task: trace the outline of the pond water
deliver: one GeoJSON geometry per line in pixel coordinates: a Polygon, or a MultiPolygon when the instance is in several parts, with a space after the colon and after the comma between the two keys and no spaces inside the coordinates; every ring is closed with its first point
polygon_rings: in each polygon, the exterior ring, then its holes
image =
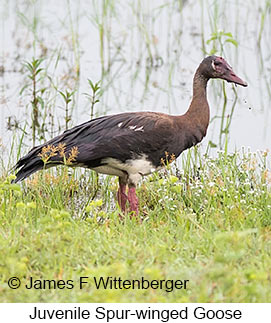
{"type": "Polygon", "coordinates": [[[1,51],[0,74],[1,85],[0,100],[0,133],[3,156],[8,158],[14,138],[17,145],[22,137],[22,150],[25,151],[32,147],[32,101],[33,84],[28,71],[24,64],[35,59],[44,58],[40,66],[42,70],[37,77],[38,115],[36,143],[41,142],[72,126],[88,120],[91,113],[91,103],[86,93],[91,94],[88,78],[94,82],[100,81],[101,90],[98,103],[94,105],[94,116],[127,111],[157,111],[183,115],[191,101],[193,73],[202,59],[210,53],[221,55],[230,63],[237,74],[249,84],[248,88],[237,87],[219,80],[208,82],[208,97],[211,110],[211,121],[207,135],[202,144],[203,152],[210,141],[218,148],[223,148],[227,137],[229,151],[249,146],[252,151],[270,149],[271,99],[271,0],[200,0],[174,1],[164,0],[152,1],[134,0],[74,1],[70,0],[48,1],[19,0],[7,1],[2,0],[0,5],[1,25],[1,51]],[[67,115],[72,120],[65,120],[65,103],[59,91],[67,91],[75,91],[69,104],[67,115]],[[223,131],[228,126],[229,133],[223,131]]]}

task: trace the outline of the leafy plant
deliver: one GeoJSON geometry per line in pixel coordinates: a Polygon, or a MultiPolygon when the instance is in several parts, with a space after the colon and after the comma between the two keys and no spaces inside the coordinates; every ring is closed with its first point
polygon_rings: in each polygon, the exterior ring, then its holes
{"type": "MultiPolygon", "coordinates": [[[[40,108],[44,110],[44,101],[41,95],[45,92],[45,88],[39,88],[38,86],[40,82],[40,76],[43,69],[41,65],[44,59],[43,58],[37,59],[33,58],[31,62],[26,62],[22,65],[27,69],[28,73],[27,77],[31,80],[31,91],[32,89],[31,97],[32,97],[31,101],[32,111],[31,117],[32,137],[32,142],[34,147],[36,142],[37,132],[40,135],[44,134],[43,127],[40,123],[40,108]]],[[[22,94],[25,89],[30,85],[28,84],[21,89],[20,94],[22,94]]]]}
{"type": "Polygon", "coordinates": [[[69,127],[69,123],[71,120],[71,113],[69,113],[69,104],[72,100],[73,94],[74,96],[75,91],[70,92],[67,90],[64,92],[58,91],[61,95],[64,100],[65,104],[65,129],[67,130],[69,127]]]}
{"type": "MultiPolygon", "coordinates": [[[[223,101],[223,107],[220,119],[221,121],[220,123],[219,140],[218,144],[214,143],[210,141],[209,146],[210,148],[219,146],[220,149],[224,148],[227,149],[227,146],[229,130],[232,120],[233,114],[237,101],[237,93],[234,88],[235,97],[231,107],[231,110],[226,117],[226,112],[228,101],[226,91],[225,83],[223,81],[222,85],[223,101]]],[[[216,54],[225,56],[224,48],[227,43],[233,44],[236,48],[238,46],[238,42],[234,39],[232,33],[223,31],[219,31],[213,32],[211,36],[206,42],[207,45],[212,45],[212,47],[208,54],[212,55],[216,54]]]]}
{"type": "Polygon", "coordinates": [[[236,47],[238,46],[238,42],[234,39],[232,33],[221,30],[222,31],[217,31],[212,33],[210,38],[206,41],[207,45],[212,44],[212,48],[209,52],[209,55],[219,54],[220,55],[224,55],[224,48],[226,43],[230,43],[234,45],[236,47]]]}
{"type": "Polygon", "coordinates": [[[89,100],[91,104],[90,111],[90,119],[93,119],[94,115],[94,107],[99,101],[100,96],[101,98],[101,94],[100,81],[96,82],[98,83],[94,83],[89,79],[88,78],[88,83],[91,88],[92,94],[84,93],[85,95],[89,100]]]}

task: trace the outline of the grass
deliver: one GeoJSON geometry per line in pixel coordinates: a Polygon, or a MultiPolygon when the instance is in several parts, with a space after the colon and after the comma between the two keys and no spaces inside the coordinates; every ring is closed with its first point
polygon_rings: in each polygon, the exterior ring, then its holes
{"type": "Polygon", "coordinates": [[[141,223],[127,216],[124,222],[120,221],[114,199],[118,182],[112,177],[107,177],[99,188],[98,197],[89,203],[89,197],[95,190],[95,177],[91,174],[88,180],[77,172],[69,173],[68,168],[60,169],[57,174],[49,171],[39,173],[21,186],[10,183],[10,178],[1,181],[0,188],[0,275],[0,302],[271,302],[270,282],[271,252],[271,210],[270,173],[267,167],[269,152],[264,152],[257,155],[245,151],[230,155],[220,152],[216,158],[202,157],[197,153],[197,166],[192,155],[183,158],[185,172],[181,172],[175,165],[158,174],[154,174],[144,179],[138,190],[140,201],[140,212],[144,219],[141,223]],[[188,289],[169,292],[160,289],[144,290],[95,289],[94,284],[85,285],[83,289],[79,288],[79,280],[81,276],[91,277],[120,277],[124,279],[174,279],[189,280],[188,289]],[[37,279],[72,280],[75,284],[73,289],[27,289],[23,286],[30,278],[37,279]],[[14,291],[7,286],[7,279],[15,275],[21,279],[22,286],[14,291]]]}

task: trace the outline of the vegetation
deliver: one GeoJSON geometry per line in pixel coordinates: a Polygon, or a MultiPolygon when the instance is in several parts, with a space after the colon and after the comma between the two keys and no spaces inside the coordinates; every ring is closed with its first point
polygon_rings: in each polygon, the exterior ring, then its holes
{"type": "Polygon", "coordinates": [[[226,155],[222,152],[215,158],[197,156],[199,168],[195,166],[195,160],[190,151],[187,157],[183,157],[184,171],[180,171],[177,166],[167,167],[165,171],[145,178],[139,190],[141,222],[127,216],[123,222],[119,218],[119,211],[114,200],[118,183],[115,178],[107,177],[95,200],[89,201],[91,186],[81,178],[82,174],[74,171],[70,173],[66,168],[60,169],[58,174],[48,171],[37,174],[22,186],[10,183],[12,176],[2,180],[0,186],[1,301],[24,302],[117,302],[121,301],[148,302],[269,302],[271,298],[269,270],[271,265],[271,194],[270,190],[271,174],[266,167],[268,152],[257,155],[244,151],[240,154],[226,155]],[[80,290],[78,280],[82,277],[120,277],[124,279],[158,279],[189,280],[188,289],[167,292],[163,289],[140,290],[96,289],[93,283],[80,290]],[[75,285],[73,289],[25,289],[31,276],[35,279],[73,280],[75,285]],[[14,291],[8,287],[6,282],[12,275],[21,278],[22,286],[14,291]]]}

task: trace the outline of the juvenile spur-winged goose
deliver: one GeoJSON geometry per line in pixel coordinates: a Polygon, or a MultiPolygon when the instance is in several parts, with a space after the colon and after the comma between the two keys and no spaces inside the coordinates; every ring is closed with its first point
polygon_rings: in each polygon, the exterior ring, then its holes
{"type": "Polygon", "coordinates": [[[119,187],[117,195],[119,205],[124,214],[128,209],[133,215],[138,215],[138,199],[136,195],[136,187],[142,176],[147,175],[160,168],[170,161],[171,156],[178,157],[183,151],[200,142],[206,134],[209,123],[209,107],[206,94],[206,88],[208,80],[214,78],[219,78],[245,87],[247,84],[235,74],[229,64],[222,57],[208,56],[201,62],[195,73],[193,81],[193,97],[186,114],[176,116],[155,112],[130,112],[100,117],[86,122],[67,130],[62,134],[41,145],[32,148],[29,153],[18,161],[15,167],[18,171],[16,177],[15,182],[22,180],[38,170],[64,164],[73,167],[85,167],[100,173],[119,176],[119,187]],[[127,210],[127,201],[130,205],[127,210]]]}

